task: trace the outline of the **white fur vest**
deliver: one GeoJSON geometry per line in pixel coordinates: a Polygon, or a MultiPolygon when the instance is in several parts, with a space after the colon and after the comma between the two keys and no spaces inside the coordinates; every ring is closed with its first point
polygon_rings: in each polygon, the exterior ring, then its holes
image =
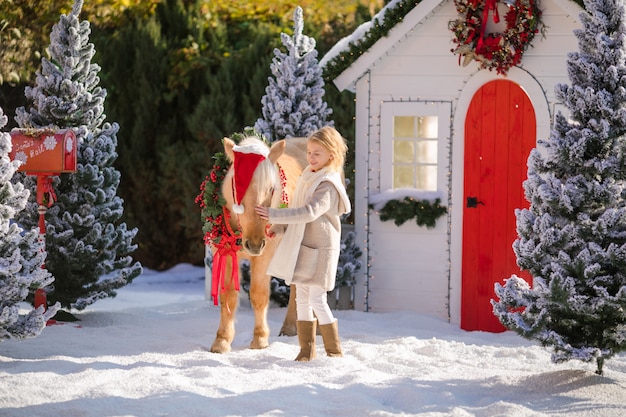
{"type": "Polygon", "coordinates": [[[351,205],[339,173],[326,168],[317,172],[312,172],[308,166],[300,176],[289,208],[281,209],[269,208],[269,221],[274,224],[285,224],[287,228],[268,268],[268,274],[285,280],[286,284],[302,284],[319,286],[329,291],[334,288],[341,241],[341,215],[351,212],[351,205]]]}

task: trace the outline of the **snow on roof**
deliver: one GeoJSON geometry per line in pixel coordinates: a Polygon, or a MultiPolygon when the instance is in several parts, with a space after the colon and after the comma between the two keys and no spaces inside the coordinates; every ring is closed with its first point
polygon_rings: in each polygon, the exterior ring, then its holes
{"type": "Polygon", "coordinates": [[[341,53],[349,49],[350,43],[355,44],[365,37],[365,36],[376,23],[381,24],[384,20],[385,15],[387,11],[396,7],[398,3],[402,3],[402,0],[392,0],[386,5],[373,17],[371,21],[362,24],[350,35],[339,40],[324,56],[319,62],[319,64],[323,69],[327,63],[341,53]]]}

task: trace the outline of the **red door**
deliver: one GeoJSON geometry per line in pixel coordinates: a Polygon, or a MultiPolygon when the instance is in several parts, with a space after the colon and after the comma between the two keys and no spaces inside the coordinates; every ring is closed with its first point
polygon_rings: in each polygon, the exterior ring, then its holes
{"type": "Polygon", "coordinates": [[[515,209],[529,207],[525,199],[522,183],[527,177],[527,161],[529,153],[536,145],[536,122],[535,113],[529,98],[519,85],[507,80],[495,80],[483,85],[475,94],[470,104],[465,123],[464,190],[462,268],[461,325],[464,330],[477,330],[497,332],[506,330],[493,314],[490,301],[495,298],[494,285],[515,274],[529,279],[527,272],[520,273],[511,244],[517,239],[515,209]]]}

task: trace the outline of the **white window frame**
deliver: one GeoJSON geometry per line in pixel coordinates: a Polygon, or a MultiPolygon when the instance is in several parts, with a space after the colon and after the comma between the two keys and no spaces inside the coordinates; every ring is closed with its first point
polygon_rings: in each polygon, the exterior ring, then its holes
{"type": "MultiPolygon", "coordinates": [[[[380,182],[381,190],[393,190],[393,139],[394,117],[399,116],[434,116],[438,117],[437,146],[437,172],[436,191],[443,196],[448,195],[448,175],[450,151],[449,147],[451,108],[451,102],[414,101],[404,102],[381,102],[381,162],[380,182]]],[[[414,188],[417,192],[421,190],[414,188]]]]}

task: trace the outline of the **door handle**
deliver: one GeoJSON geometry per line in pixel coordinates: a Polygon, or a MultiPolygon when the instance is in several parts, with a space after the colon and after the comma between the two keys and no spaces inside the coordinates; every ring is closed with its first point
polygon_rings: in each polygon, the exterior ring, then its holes
{"type": "Polygon", "coordinates": [[[477,197],[467,197],[467,202],[466,207],[469,208],[477,208],[479,204],[481,205],[485,205],[484,204],[481,200],[480,202],[477,197]]]}

